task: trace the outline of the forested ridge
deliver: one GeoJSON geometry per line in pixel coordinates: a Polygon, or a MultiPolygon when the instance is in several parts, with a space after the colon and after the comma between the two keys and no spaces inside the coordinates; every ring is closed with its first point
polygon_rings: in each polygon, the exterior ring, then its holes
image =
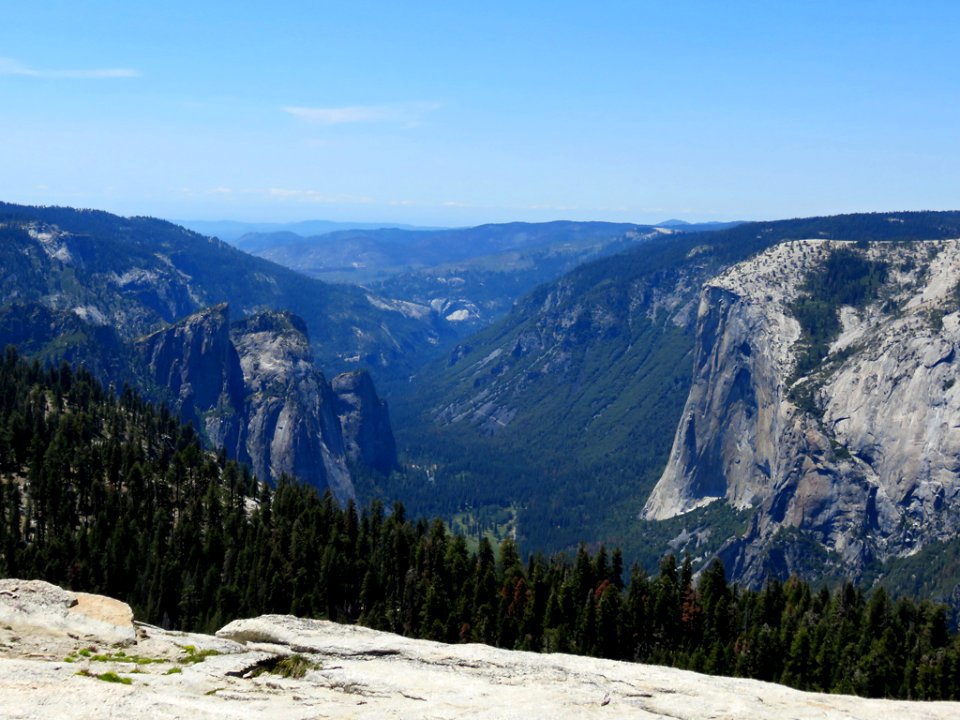
{"type": "MultiPolygon", "coordinates": [[[[74,313],[68,324],[84,326],[80,332],[89,336],[102,333],[101,326],[111,325],[120,341],[128,341],[225,301],[237,312],[271,309],[289,311],[305,319],[316,362],[330,372],[354,368],[343,359],[358,354],[374,371],[383,366],[416,365],[421,354],[433,352],[434,344],[445,337],[445,327],[431,316],[420,319],[370,304],[367,291],[357,287],[324,283],[160,219],[145,217],[120,217],[106,212],[59,207],[34,207],[0,202],[0,265],[5,271],[0,278],[0,312],[10,309],[11,302],[28,308],[38,303],[59,316],[67,308],[81,308],[107,320],[86,323],[74,313]]],[[[31,351],[69,358],[78,337],[43,338],[43,325],[17,328],[20,308],[0,326],[33,330],[26,338],[7,337],[1,342],[19,345],[24,339],[39,345],[31,351]]],[[[93,354],[106,367],[118,362],[113,351],[105,352],[95,342],[81,342],[88,358],[93,354]]]]}
{"type": "MultiPolygon", "coordinates": [[[[508,315],[475,334],[404,383],[386,387],[399,450],[408,466],[430,467],[436,483],[424,483],[425,472],[397,473],[382,484],[385,497],[403,500],[412,514],[440,515],[454,524],[463,515],[472,523],[508,510],[516,515],[510,529],[527,549],[574,551],[580,538],[621,546],[630,563],[636,558],[652,573],[666,545],[640,541],[636,528],[639,506],[657,483],[667,462],[692,381],[696,315],[702,284],[723,270],[781,242],[813,238],[860,242],[906,242],[960,237],[960,212],[894,212],[857,214],[745,223],[720,231],[664,235],[613,256],[590,262],[518,299],[508,315]],[[686,321],[676,313],[687,307],[686,321]]],[[[887,272],[883,263],[872,262],[856,247],[832,257],[824,271],[811,275],[794,310],[804,330],[801,364],[808,370],[821,362],[839,325],[838,304],[866,305],[887,272]]],[[[731,535],[722,528],[711,533],[712,552],[718,550],[731,535]]]]}
{"type": "Polygon", "coordinates": [[[882,590],[866,595],[848,583],[833,592],[798,581],[770,582],[761,592],[743,591],[727,583],[721,563],[714,561],[695,583],[690,560],[665,556],[655,577],[634,567],[627,582],[621,552],[581,548],[575,556],[534,554],[524,562],[515,543],[507,540],[496,549],[485,539],[472,552],[463,537],[451,535],[441,521],[409,520],[399,503],[389,511],[378,501],[359,512],[353,505],[343,508],[309,488],[285,480],[274,490],[257,483],[242,466],[202,450],[195,432],[164,409],[151,407],[130,390],[104,390],[87,371],[27,364],[8,348],[0,363],[0,574],[9,577],[40,578],[75,589],[112,595],[130,603],[139,619],[172,627],[211,631],[234,618],[272,612],[327,618],[447,642],[482,642],[507,648],[575,653],[662,664],[782,682],[804,689],[923,699],[960,698],[960,637],[949,634],[944,606],[888,597],[882,590]]]}

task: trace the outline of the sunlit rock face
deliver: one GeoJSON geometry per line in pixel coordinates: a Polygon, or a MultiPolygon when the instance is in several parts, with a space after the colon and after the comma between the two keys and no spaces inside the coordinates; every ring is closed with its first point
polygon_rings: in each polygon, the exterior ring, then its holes
{"type": "Polygon", "coordinates": [[[225,449],[230,456],[248,463],[259,478],[275,482],[285,473],[323,490],[329,489],[341,504],[356,497],[347,461],[362,464],[386,472],[396,465],[396,449],[385,403],[377,395],[371,378],[364,372],[343,373],[330,384],[315,364],[303,320],[287,312],[261,312],[231,324],[227,305],[220,305],[190,316],[169,327],[138,340],[135,346],[149,374],[149,381],[165,391],[183,417],[196,425],[212,446],[225,449]]]}
{"type": "Polygon", "coordinates": [[[699,306],[693,383],[667,465],[643,512],[648,519],[667,519],[716,500],[755,511],[749,533],[726,550],[736,577],[758,580],[770,571],[791,572],[796,553],[786,550],[771,558],[770,547],[783,541],[783,530],[798,530],[833,553],[845,572],[857,574],[869,560],[910,554],[929,542],[951,538],[960,527],[960,391],[955,386],[960,328],[957,288],[960,283],[960,242],[870,243],[806,240],[781,244],[730,268],[704,285],[699,306]],[[811,370],[797,372],[803,342],[793,306],[807,281],[839,247],[886,266],[885,281],[868,304],[836,307],[841,327],[826,356],[811,370]]]}
{"type": "Polygon", "coordinates": [[[288,312],[264,312],[238,322],[232,327],[231,336],[239,354],[246,390],[245,416],[247,420],[246,451],[256,476],[275,481],[283,474],[294,476],[319,488],[329,488],[340,503],[356,497],[347,466],[342,433],[336,411],[333,391],[321,372],[315,368],[303,321],[288,312]]]}

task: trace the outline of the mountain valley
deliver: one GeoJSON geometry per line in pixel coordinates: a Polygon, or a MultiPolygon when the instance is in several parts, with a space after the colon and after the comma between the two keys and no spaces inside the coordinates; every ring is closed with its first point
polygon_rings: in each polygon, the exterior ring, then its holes
{"type": "Polygon", "coordinates": [[[385,408],[369,381],[347,378],[366,375],[355,358],[366,357],[374,368],[409,362],[398,339],[419,335],[424,351],[439,339],[428,310],[415,319],[391,309],[362,291],[313,281],[162,221],[139,218],[127,219],[91,211],[3,206],[3,307],[0,311],[0,340],[48,363],[70,362],[84,365],[105,384],[134,387],[153,401],[165,402],[199,430],[209,445],[249,464],[259,476],[274,482],[285,472],[322,489],[330,488],[341,502],[356,497],[347,463],[371,461],[380,469],[394,466],[393,441],[385,408]],[[335,393],[319,367],[339,369],[343,395],[335,393]],[[309,322],[291,313],[287,307],[309,311],[309,322]],[[374,438],[366,428],[371,425],[380,429],[374,438]],[[242,318],[231,324],[231,311],[242,318]]]}
{"type": "MultiPolygon", "coordinates": [[[[952,385],[953,262],[951,244],[918,241],[958,236],[956,213],[846,216],[748,225],[707,235],[673,236],[583,267],[521,300],[507,318],[464,342],[412,382],[417,403],[392,402],[401,450],[421,460],[432,458],[429,493],[418,493],[417,484],[406,478],[395,490],[414,507],[451,516],[466,508],[473,517],[496,515],[495,508],[516,508],[513,530],[524,546],[552,551],[589,538],[620,546],[651,568],[667,548],[705,559],[720,551],[738,579],[748,582],[798,572],[809,578],[853,576],[882,580],[884,563],[909,559],[926,543],[951,543],[952,453],[927,450],[946,446],[953,411],[937,395],[952,385]],[[831,430],[810,444],[817,470],[835,482],[867,483],[863,490],[818,491],[820,512],[835,513],[847,502],[868,502],[868,521],[898,539],[881,539],[860,523],[813,531],[811,487],[790,501],[796,484],[774,478],[788,460],[803,465],[804,451],[785,442],[786,421],[769,419],[783,412],[812,428],[825,424],[831,430]],[[815,313],[795,303],[820,266],[858,267],[842,254],[830,264],[827,241],[788,242],[810,238],[848,238],[848,244],[874,240],[849,252],[889,271],[868,297],[821,296],[815,313]],[[909,455],[924,465],[905,475],[897,499],[874,506],[876,472],[857,469],[895,451],[884,467],[895,468],[909,455]],[[757,322],[736,321],[742,340],[711,336],[722,331],[712,312],[727,313],[725,281],[749,290],[757,322]],[[868,367],[882,388],[870,405],[849,387],[868,367]],[[671,473],[682,477],[698,500],[655,510],[679,483],[671,473]],[[792,315],[837,329],[837,337],[812,339],[792,315]],[[685,461],[683,422],[697,408],[695,449],[685,461]],[[791,358],[775,373],[751,366],[738,375],[737,368],[772,355],[791,358]],[[918,385],[903,384],[895,403],[883,404],[895,380],[912,372],[918,385]],[[902,434],[900,415],[909,406],[917,440],[902,434]],[[784,460],[748,456],[755,434],[757,447],[784,460]],[[784,484],[776,502],[756,489],[784,484]],[[711,458],[726,457],[728,480],[711,458]],[[889,428],[887,441],[876,438],[876,423],[889,428]],[[924,352],[899,347],[910,337],[924,352]],[[828,381],[839,362],[851,369],[828,381]],[[431,433],[407,434],[406,428],[427,426],[431,433]],[[925,511],[893,510],[901,501],[925,511]],[[824,470],[836,455],[845,468],[824,470]],[[908,528],[923,523],[923,540],[908,528]],[[794,377],[798,356],[806,366],[794,377]],[[784,502],[798,508],[787,518],[784,502]],[[715,355],[704,357],[705,342],[715,355]]],[[[948,601],[958,593],[945,582],[937,596],[948,601]]]]}
{"type": "MultiPolygon", "coordinates": [[[[599,224],[477,227],[473,246],[459,249],[464,262],[497,268],[506,256],[481,254],[499,246],[555,254],[564,242],[580,249],[564,261],[609,252],[514,300],[525,284],[559,271],[562,265],[534,264],[512,290],[486,283],[501,308],[476,319],[480,331],[468,337],[426,293],[415,302],[314,280],[160,221],[65,209],[6,206],[0,338],[41,361],[78,363],[117,388],[128,385],[174,410],[197,428],[207,445],[247,464],[259,478],[276,483],[285,473],[332,492],[337,501],[400,500],[417,516],[439,515],[471,540],[515,538],[527,553],[615,546],[652,573],[664,552],[690,553],[697,569],[719,554],[735,580],[755,587],[771,576],[837,581],[845,577],[887,585],[892,592],[929,590],[960,608],[959,574],[917,567],[937,547],[944,558],[960,557],[956,547],[953,373],[959,265],[951,238],[960,237],[957,213],[891,213],[739,224],[699,232],[649,231],[599,224]]],[[[342,253],[378,234],[414,243],[415,230],[344,231],[342,253]]],[[[465,231],[430,231],[423,247],[437,261],[465,231]]],[[[409,273],[381,282],[412,283],[409,273]]]]}
{"type": "Polygon", "coordinates": [[[144,3],[107,3],[7,3],[0,29],[0,604],[0,717],[367,718],[947,718],[960,708],[960,189],[958,3],[510,3],[144,3]]]}
{"type": "Polygon", "coordinates": [[[517,300],[542,283],[553,281],[581,264],[620,252],[662,235],[724,229],[740,223],[691,224],[672,221],[655,227],[620,223],[554,221],[545,223],[513,223],[441,230],[382,229],[359,229],[335,231],[316,236],[304,236],[292,232],[250,233],[235,240],[238,248],[319,279],[362,285],[392,300],[430,307],[446,319],[461,338],[505,315],[517,300]]]}

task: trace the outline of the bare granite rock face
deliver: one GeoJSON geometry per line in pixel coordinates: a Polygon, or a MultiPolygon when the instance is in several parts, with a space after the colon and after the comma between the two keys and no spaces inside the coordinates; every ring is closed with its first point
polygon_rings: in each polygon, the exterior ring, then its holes
{"type": "Polygon", "coordinates": [[[812,244],[811,261],[792,244],[777,245],[753,260],[734,266],[703,286],[698,313],[694,379],[666,470],[648,500],[643,514],[650,519],[665,519],[722,498],[738,508],[752,507],[768,494],[773,478],[789,472],[781,463],[781,439],[787,431],[802,437],[804,428],[795,426],[796,408],[785,401],[785,382],[794,365],[790,347],[800,338],[800,324],[788,314],[786,306],[796,297],[804,273],[789,264],[799,256],[809,268],[826,256],[827,244],[812,244]]]}
{"type": "MultiPolygon", "coordinates": [[[[229,623],[215,637],[161,630],[150,625],[136,624],[136,639],[116,648],[111,634],[78,636],[69,632],[51,633],[43,618],[59,613],[70,594],[50,586],[38,588],[20,614],[35,620],[18,624],[14,633],[6,620],[0,620],[0,717],[22,720],[129,718],[249,719],[370,718],[522,719],[587,720],[591,718],[693,719],[705,718],[812,719],[825,720],[887,718],[936,720],[960,716],[960,702],[915,703],[807,693],[760,681],[705,676],[667,668],[565,655],[507,651],[480,645],[450,645],[406,638],[364,628],[285,616],[267,616],[229,623]],[[285,677],[283,667],[299,669],[285,677]]],[[[16,588],[35,584],[12,580],[16,588]]],[[[103,597],[101,607],[116,602],[103,597]]]]}
{"type": "Polygon", "coordinates": [[[132,643],[136,637],[132,611],[126,603],[103,596],[68,591],[46,582],[35,580],[0,579],[0,622],[8,631],[48,637],[67,636],[74,638],[93,638],[100,642],[127,644],[132,643]]]}
{"type": "Polygon", "coordinates": [[[346,463],[346,453],[333,390],[320,371],[315,368],[303,321],[287,312],[264,312],[240,321],[233,326],[231,336],[239,355],[247,392],[245,415],[247,419],[246,451],[256,475],[262,479],[275,481],[284,473],[295,476],[318,487],[328,487],[341,504],[356,496],[346,463]]]}
{"type": "Polygon", "coordinates": [[[261,480],[274,482],[285,473],[323,490],[329,489],[341,504],[356,497],[347,463],[347,459],[386,472],[396,465],[396,449],[385,403],[377,395],[371,379],[365,372],[344,373],[329,384],[315,364],[303,320],[288,312],[261,312],[231,324],[227,305],[218,305],[190,316],[169,327],[139,339],[135,346],[152,383],[168,392],[178,413],[198,426],[212,446],[225,449],[229,456],[249,464],[261,480]]]}
{"type": "Polygon", "coordinates": [[[960,241],[858,244],[865,258],[886,263],[889,271],[877,299],[863,308],[838,307],[843,330],[818,368],[796,377],[800,325],[790,312],[808,274],[821,266],[834,249],[854,245],[837,241],[807,240],[781,244],[730,268],[703,286],[698,314],[694,379],[666,468],[643,510],[648,519],[666,519],[719,500],[741,509],[756,509],[748,535],[725,549],[728,567],[739,580],[760,581],[772,569],[782,574],[800,570],[801,557],[788,551],[776,561],[786,567],[770,568],[766,551],[784,529],[801,531],[834,554],[845,572],[855,576],[870,560],[910,554],[926,543],[953,538],[960,527],[960,388],[954,387],[960,318],[955,290],[960,284],[960,241]],[[790,389],[809,389],[814,406],[797,406],[790,389]]]}
{"type": "Polygon", "coordinates": [[[336,397],[336,411],[339,418],[347,455],[352,462],[359,462],[386,474],[397,465],[396,446],[391,426],[386,402],[378,397],[372,380],[365,370],[338,374],[331,382],[332,389],[336,397]]]}
{"type": "Polygon", "coordinates": [[[238,354],[230,338],[230,321],[227,304],[221,304],[194,314],[168,328],[150,334],[135,341],[134,348],[143,359],[153,382],[170,393],[182,418],[203,431],[214,446],[226,449],[232,457],[241,457],[245,433],[243,410],[245,392],[243,375],[238,354]]]}

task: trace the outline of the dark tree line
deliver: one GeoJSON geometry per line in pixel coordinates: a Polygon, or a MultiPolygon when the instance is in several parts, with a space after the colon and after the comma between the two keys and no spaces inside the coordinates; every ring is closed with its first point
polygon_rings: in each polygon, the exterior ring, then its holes
{"type": "Polygon", "coordinates": [[[876,298],[887,278],[889,268],[886,262],[869,260],[857,248],[839,247],[832,250],[821,267],[809,274],[801,288],[801,294],[792,304],[790,310],[801,326],[801,345],[803,349],[798,357],[796,375],[803,375],[816,368],[829,353],[830,346],[841,332],[839,309],[844,305],[863,307],[876,298]]]}
{"type": "Polygon", "coordinates": [[[506,648],[565,652],[679,666],[706,672],[773,680],[805,689],[924,699],[960,697],[960,639],[948,632],[945,607],[889,597],[881,590],[867,596],[848,584],[833,592],[797,581],[771,582],[760,592],[743,591],[727,583],[722,565],[714,560],[694,582],[691,561],[665,557],[655,577],[634,566],[628,583],[620,551],[580,549],[574,557],[533,555],[524,562],[514,541],[495,548],[484,539],[474,551],[440,521],[410,520],[399,503],[389,510],[376,501],[359,513],[352,504],[340,509],[330,496],[285,480],[273,490],[257,483],[242,466],[202,450],[194,431],[126,389],[118,394],[103,390],[87,372],[24,363],[9,349],[0,364],[0,575],[38,579],[125,599],[143,620],[186,629],[212,631],[233,618],[271,612],[328,618],[445,642],[481,642],[506,648]]]}

